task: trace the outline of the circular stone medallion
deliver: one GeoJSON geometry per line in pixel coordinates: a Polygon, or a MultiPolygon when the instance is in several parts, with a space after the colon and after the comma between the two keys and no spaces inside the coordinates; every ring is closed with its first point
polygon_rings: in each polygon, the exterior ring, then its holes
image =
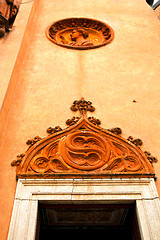
{"type": "Polygon", "coordinates": [[[109,43],[113,40],[114,36],[114,32],[112,28],[108,25],[100,21],[91,19],[83,18],[68,18],[70,19],[66,19],[60,20],[51,24],[46,30],[46,35],[49,40],[54,43],[58,45],[63,47],[82,50],[85,49],[91,49],[100,47],[105,45],[109,43]]]}
{"type": "Polygon", "coordinates": [[[110,146],[107,140],[100,136],[96,133],[89,131],[80,131],[82,130],[71,133],[69,135],[62,139],[59,145],[61,155],[65,163],[75,169],[86,171],[90,171],[98,169],[103,166],[108,162],[110,155],[111,151],[110,146]]]}

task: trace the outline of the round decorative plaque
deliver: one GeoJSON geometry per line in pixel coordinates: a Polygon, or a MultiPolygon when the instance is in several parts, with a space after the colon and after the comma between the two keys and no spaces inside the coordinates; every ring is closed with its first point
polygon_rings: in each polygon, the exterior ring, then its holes
{"type": "Polygon", "coordinates": [[[54,43],[58,45],[63,47],[82,50],[85,49],[91,49],[100,47],[105,45],[109,43],[113,40],[114,36],[114,32],[113,30],[109,25],[97,20],[84,18],[70,18],[66,19],[60,20],[51,24],[46,30],[46,35],[49,40],[54,43]]]}
{"type": "Polygon", "coordinates": [[[72,167],[73,168],[86,171],[89,171],[97,169],[101,167],[107,163],[109,159],[111,152],[110,146],[108,141],[96,133],[89,131],[78,131],[68,135],[68,136],[62,139],[60,143],[60,147],[61,155],[66,164],[72,167]]]}

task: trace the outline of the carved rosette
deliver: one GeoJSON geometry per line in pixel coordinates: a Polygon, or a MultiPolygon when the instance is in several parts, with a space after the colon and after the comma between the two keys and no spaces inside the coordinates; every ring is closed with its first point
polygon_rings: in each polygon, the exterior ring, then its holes
{"type": "Polygon", "coordinates": [[[90,171],[101,167],[106,163],[108,159],[110,154],[110,150],[106,141],[104,138],[93,132],[87,131],[82,131],[78,130],[74,133],[72,133],[68,135],[68,136],[61,140],[60,152],[61,152],[62,157],[66,164],[75,169],[82,170],[90,171]]]}

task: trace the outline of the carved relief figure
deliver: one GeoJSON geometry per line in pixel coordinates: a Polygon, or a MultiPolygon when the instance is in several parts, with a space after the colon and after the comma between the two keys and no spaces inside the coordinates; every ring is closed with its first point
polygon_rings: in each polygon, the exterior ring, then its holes
{"type": "Polygon", "coordinates": [[[11,29],[15,19],[18,12],[19,6],[18,2],[15,0],[1,0],[0,3],[0,37],[3,37],[7,31],[8,32],[11,29]]]}
{"type": "Polygon", "coordinates": [[[94,44],[90,41],[86,39],[90,36],[89,35],[88,33],[85,29],[79,28],[75,28],[77,29],[74,29],[70,35],[71,39],[72,42],[70,43],[66,40],[64,36],[61,35],[60,38],[61,38],[61,42],[64,44],[66,44],[72,46],[94,46],[94,44]]]}
{"type": "Polygon", "coordinates": [[[72,45],[75,46],[92,46],[94,45],[91,41],[87,40],[87,39],[89,35],[87,31],[81,28],[76,28],[78,29],[74,29],[71,34],[70,37],[71,35],[71,40],[74,42],[70,44],[72,45]]]}
{"type": "Polygon", "coordinates": [[[109,43],[113,40],[114,36],[114,32],[112,28],[107,24],[104,23],[97,20],[86,18],[68,18],[66,19],[60,20],[51,24],[51,25],[47,27],[46,31],[46,35],[49,40],[54,43],[60,46],[72,49],[82,50],[91,49],[103,46],[109,43]]]}

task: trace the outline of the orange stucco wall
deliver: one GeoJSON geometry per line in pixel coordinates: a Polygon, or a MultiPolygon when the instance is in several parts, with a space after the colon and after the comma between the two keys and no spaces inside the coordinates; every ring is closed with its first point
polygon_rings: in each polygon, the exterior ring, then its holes
{"type": "MultiPolygon", "coordinates": [[[[29,139],[38,135],[42,137],[46,136],[46,129],[50,126],[58,126],[65,127],[65,121],[74,115],[69,109],[73,101],[82,97],[93,102],[96,110],[93,115],[101,121],[104,128],[120,127],[124,131],[122,136],[126,138],[131,135],[135,138],[141,138],[144,143],[142,149],[150,151],[152,155],[160,159],[160,152],[159,147],[160,143],[159,100],[160,86],[159,82],[160,56],[160,23],[156,15],[151,8],[143,0],[109,0],[105,1],[91,0],[72,1],[68,0],[62,2],[58,0],[51,1],[35,0],[36,1],[22,4],[12,32],[0,41],[1,57],[1,75],[2,95],[0,101],[3,101],[0,118],[0,134],[1,138],[0,153],[1,168],[0,181],[1,185],[0,214],[1,239],[6,239],[11,215],[16,186],[15,169],[9,164],[15,159],[17,154],[23,153],[27,148],[25,142],[29,139]],[[85,51],[79,51],[62,48],[48,41],[45,35],[45,28],[53,22],[67,17],[85,17],[98,19],[112,26],[115,32],[115,39],[108,45],[101,48],[85,51]]],[[[159,162],[153,165],[158,178],[156,182],[158,191],[160,192],[159,162]]]]}

